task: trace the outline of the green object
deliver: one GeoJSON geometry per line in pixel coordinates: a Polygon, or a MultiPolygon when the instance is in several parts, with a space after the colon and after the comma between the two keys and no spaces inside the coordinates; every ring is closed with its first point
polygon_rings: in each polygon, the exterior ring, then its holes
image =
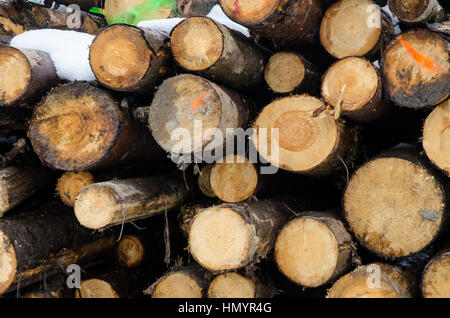
{"type": "Polygon", "coordinates": [[[133,25],[137,25],[141,21],[155,19],[159,19],[157,12],[162,9],[171,8],[172,12],[176,10],[176,0],[147,0],[116,16],[112,18],[107,19],[108,24],[112,24],[123,23],[133,25]]]}
{"type": "Polygon", "coordinates": [[[89,11],[89,12],[97,14],[103,15],[103,10],[100,8],[96,7],[92,7],[89,11]]]}

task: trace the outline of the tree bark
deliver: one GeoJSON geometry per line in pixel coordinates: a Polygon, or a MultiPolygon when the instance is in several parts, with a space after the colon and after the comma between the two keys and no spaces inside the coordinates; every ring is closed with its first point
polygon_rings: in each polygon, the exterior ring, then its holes
{"type": "Polygon", "coordinates": [[[413,298],[414,283],[412,279],[408,274],[399,267],[379,263],[368,264],[357,268],[352,272],[344,276],[335,283],[328,291],[327,298],[413,298]]]}
{"type": "Polygon", "coordinates": [[[320,75],[317,68],[313,64],[297,53],[291,52],[278,52],[271,56],[265,68],[265,81],[269,88],[276,94],[308,93],[314,95],[319,92],[320,80],[320,75]]]}
{"type": "Polygon", "coordinates": [[[409,149],[397,149],[385,153],[369,161],[356,171],[349,181],[343,197],[343,204],[345,216],[352,231],[362,245],[379,256],[386,258],[397,258],[411,255],[422,250],[435,240],[443,229],[445,224],[446,196],[445,184],[440,179],[427,165],[424,161],[420,160],[417,153],[409,149]]]}
{"type": "Polygon", "coordinates": [[[103,28],[96,36],[90,48],[90,65],[98,81],[103,85],[113,90],[132,93],[147,95],[151,94],[155,85],[161,77],[162,66],[167,64],[169,56],[166,44],[168,40],[168,34],[154,30],[141,28],[123,24],[115,24],[103,28]]]}
{"type": "Polygon", "coordinates": [[[0,218],[4,216],[4,214],[18,205],[36,193],[36,192],[50,184],[52,179],[48,172],[40,168],[7,167],[0,169],[0,218]]]}
{"type": "Polygon", "coordinates": [[[381,60],[383,81],[386,92],[392,101],[399,106],[417,109],[429,107],[439,104],[449,97],[448,83],[450,82],[450,43],[438,34],[425,29],[414,29],[398,35],[388,46],[384,52],[381,60]]]}
{"type": "Polygon", "coordinates": [[[161,212],[167,211],[180,205],[187,195],[187,190],[182,178],[177,174],[166,174],[164,175],[155,175],[150,177],[120,180],[115,180],[93,184],[84,188],[77,197],[74,208],[76,217],[83,226],[92,229],[98,229],[120,224],[138,219],[146,218],[161,212]]]}
{"type": "Polygon", "coordinates": [[[1,75],[0,94],[0,107],[6,106],[23,107],[31,108],[34,102],[37,102],[50,88],[56,84],[58,80],[55,67],[49,55],[43,52],[25,49],[19,49],[7,46],[0,46],[0,66],[3,70],[1,75]]]}
{"type": "Polygon", "coordinates": [[[262,81],[265,62],[264,54],[261,50],[255,43],[236,31],[229,29],[225,26],[207,17],[193,17],[185,20],[176,26],[172,32],[171,37],[171,46],[175,61],[183,68],[187,71],[195,72],[218,83],[224,84],[228,87],[236,89],[242,89],[253,87],[262,81]]]}
{"type": "Polygon", "coordinates": [[[312,288],[321,286],[335,279],[341,275],[349,268],[352,263],[352,257],[355,251],[356,247],[352,241],[352,237],[346,230],[344,225],[334,214],[327,212],[304,212],[284,226],[277,238],[275,246],[275,256],[277,265],[281,272],[293,282],[302,286],[312,288]]]}
{"type": "Polygon", "coordinates": [[[218,0],[224,12],[228,17],[236,22],[245,26],[254,32],[259,34],[263,37],[271,39],[277,42],[288,44],[297,43],[308,43],[316,40],[322,14],[322,5],[320,0],[299,1],[299,0],[290,1],[278,0],[262,0],[257,3],[248,1],[222,0],[218,0]]]}
{"type": "Polygon", "coordinates": [[[252,136],[252,141],[259,153],[263,157],[274,166],[285,170],[308,175],[328,175],[340,169],[351,166],[355,157],[358,144],[358,130],[350,124],[330,115],[326,110],[325,104],[317,98],[307,95],[294,95],[276,100],[264,108],[253,125],[255,132],[252,136]]]}
{"type": "Polygon", "coordinates": [[[134,122],[122,110],[119,105],[119,101],[110,93],[86,83],[78,82],[62,85],[52,90],[35,109],[30,125],[28,134],[34,149],[44,164],[56,169],[76,172],[87,170],[101,169],[117,165],[126,162],[143,162],[147,164],[160,160],[164,155],[145,127],[134,122]]]}
{"type": "Polygon", "coordinates": [[[261,200],[255,203],[243,204],[225,204],[202,210],[194,217],[189,230],[189,250],[194,259],[203,267],[213,272],[220,272],[234,270],[255,264],[261,259],[265,258],[272,249],[278,232],[288,219],[290,213],[282,203],[268,200],[261,200]]]}
{"type": "Polygon", "coordinates": [[[29,30],[50,28],[55,29],[72,30],[92,34],[96,34],[102,27],[106,25],[106,22],[103,18],[83,12],[80,12],[79,20],[76,13],[68,13],[61,11],[55,10],[38,5],[23,1],[14,1],[0,4],[0,34],[4,35],[13,36],[17,35],[29,30]]]}
{"type": "Polygon", "coordinates": [[[411,23],[439,22],[440,22],[446,19],[445,13],[443,9],[437,0],[420,0],[413,2],[402,0],[389,0],[388,2],[389,8],[402,22],[411,23]]]}
{"type": "Polygon", "coordinates": [[[12,214],[0,222],[0,260],[0,294],[30,285],[40,279],[41,272],[45,271],[47,277],[53,276],[70,264],[82,265],[101,254],[111,250],[114,245],[114,232],[107,232],[94,234],[90,231],[81,227],[71,211],[60,203],[52,202],[39,206],[31,205],[24,208],[21,212],[12,214]]]}
{"type": "Polygon", "coordinates": [[[177,0],[177,6],[178,12],[184,17],[189,18],[187,17],[200,16],[206,16],[211,10],[214,6],[218,4],[218,0],[177,0]]]}
{"type": "Polygon", "coordinates": [[[322,96],[328,104],[335,108],[340,107],[343,115],[355,121],[366,122],[376,120],[387,114],[390,108],[389,104],[384,98],[382,88],[382,81],[378,69],[369,61],[363,58],[357,57],[348,57],[338,61],[331,66],[323,76],[321,91],[322,96]]]}

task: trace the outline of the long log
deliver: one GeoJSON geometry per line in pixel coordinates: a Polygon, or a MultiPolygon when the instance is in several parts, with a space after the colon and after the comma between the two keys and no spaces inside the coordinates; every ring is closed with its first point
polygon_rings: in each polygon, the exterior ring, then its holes
{"type": "Polygon", "coordinates": [[[397,258],[411,255],[424,249],[439,235],[444,226],[446,205],[445,185],[419,157],[416,152],[409,149],[397,149],[385,153],[369,161],[356,171],[349,181],[343,197],[343,204],[345,216],[352,231],[360,243],[375,254],[385,258],[397,258]]]}
{"type": "Polygon", "coordinates": [[[40,168],[10,167],[0,169],[0,218],[3,217],[6,212],[12,209],[36,193],[36,192],[50,184],[52,179],[48,172],[40,168]]]}
{"type": "Polygon", "coordinates": [[[234,92],[198,76],[185,74],[165,80],[156,93],[149,110],[149,127],[156,141],[166,152],[188,156],[202,152],[206,149],[212,150],[225,145],[226,138],[229,134],[227,130],[246,127],[250,119],[252,105],[250,101],[234,92]],[[218,130],[222,133],[223,139],[213,137],[218,130]],[[202,129],[198,127],[201,123],[202,129]]]}
{"type": "Polygon", "coordinates": [[[147,163],[163,158],[163,154],[145,127],[133,122],[119,106],[119,101],[110,93],[86,83],[76,82],[75,83],[65,84],[51,90],[35,110],[31,120],[28,134],[34,149],[44,164],[57,169],[76,172],[85,170],[102,169],[126,162],[146,160],[147,163]]]}
{"type": "Polygon", "coordinates": [[[253,125],[255,132],[252,136],[252,141],[261,156],[273,165],[282,169],[308,175],[325,175],[344,168],[343,161],[348,167],[352,164],[357,148],[357,130],[349,124],[336,119],[325,111],[325,104],[317,98],[307,95],[294,95],[276,100],[264,108],[253,125]]]}
{"type": "Polygon", "coordinates": [[[318,70],[314,65],[299,54],[294,52],[278,52],[271,56],[265,67],[264,76],[266,83],[273,92],[277,94],[308,93],[314,95],[319,91],[320,81],[320,76],[318,70]]]}
{"type": "Polygon", "coordinates": [[[407,23],[415,23],[436,22],[440,22],[445,20],[446,16],[444,11],[442,7],[437,0],[418,0],[414,1],[406,0],[389,0],[388,2],[389,8],[398,18],[400,20],[407,23]]]}
{"type": "Polygon", "coordinates": [[[417,109],[436,105],[444,101],[450,95],[448,85],[450,78],[450,46],[449,42],[438,34],[425,29],[414,29],[398,35],[388,46],[384,52],[381,61],[384,86],[388,95],[393,102],[399,106],[413,108],[417,109]]]}
{"type": "Polygon", "coordinates": [[[263,53],[255,43],[238,32],[229,29],[223,25],[207,17],[193,17],[185,20],[176,26],[172,32],[171,37],[171,47],[175,61],[183,68],[188,71],[197,73],[214,81],[235,89],[243,89],[254,86],[262,81],[265,61],[263,53]]]}
{"type": "Polygon", "coordinates": [[[320,24],[320,20],[322,15],[322,5],[320,0],[301,1],[297,0],[293,1],[273,0],[262,0],[257,2],[249,0],[218,0],[225,14],[231,19],[266,38],[272,39],[277,42],[287,43],[285,44],[312,42],[316,39],[320,24]]]}
{"type": "Polygon", "coordinates": [[[327,298],[412,298],[414,293],[414,285],[413,281],[409,275],[399,267],[379,263],[368,264],[357,268],[352,272],[339,279],[328,291],[327,298]]]}
{"type": "Polygon", "coordinates": [[[111,251],[114,246],[114,232],[107,232],[94,234],[89,230],[80,226],[70,209],[57,202],[51,202],[40,206],[32,205],[28,206],[18,213],[14,213],[0,221],[0,294],[30,285],[40,279],[41,272],[45,271],[47,277],[53,276],[71,264],[82,265],[101,254],[111,251]]]}
{"type": "Polygon", "coordinates": [[[155,85],[160,77],[161,66],[167,64],[168,52],[166,45],[169,36],[165,33],[154,30],[134,27],[129,25],[119,24],[104,27],[96,36],[91,45],[89,58],[91,67],[98,81],[103,85],[113,90],[126,92],[130,93],[151,94],[155,85]]]}
{"type": "Polygon", "coordinates": [[[39,5],[24,1],[9,1],[0,3],[0,34],[4,35],[13,36],[17,35],[29,30],[50,28],[68,30],[72,30],[92,34],[96,34],[106,23],[104,18],[86,13],[81,11],[77,13],[69,13],[52,9],[39,5]]]}
{"type": "Polygon", "coordinates": [[[352,242],[352,237],[346,230],[344,225],[334,214],[327,212],[304,212],[284,226],[277,238],[275,246],[275,256],[277,265],[281,272],[293,282],[305,287],[316,287],[321,286],[343,274],[351,265],[355,246],[352,242]]]}
{"type": "Polygon", "coordinates": [[[428,116],[424,123],[422,144],[426,154],[432,163],[444,172],[448,176],[450,176],[450,147],[448,133],[449,135],[450,109],[450,100],[447,100],[435,108],[428,116]]]}
{"type": "Polygon", "coordinates": [[[74,208],[76,217],[83,226],[92,229],[98,229],[120,224],[138,219],[146,218],[151,216],[177,207],[187,195],[187,190],[182,178],[177,174],[160,174],[149,177],[119,180],[115,180],[93,184],[84,188],[77,196],[74,208]]]}
{"type": "Polygon", "coordinates": [[[358,57],[348,57],[338,61],[328,68],[322,79],[321,94],[325,101],[335,109],[340,106],[343,115],[355,121],[366,122],[378,119],[387,113],[389,109],[389,103],[385,100],[383,96],[381,75],[376,67],[366,59],[358,57]]]}
{"type": "Polygon", "coordinates": [[[340,0],[332,5],[325,13],[321,23],[320,32],[320,40],[322,45],[328,53],[338,59],[350,56],[361,56],[378,57],[384,46],[393,35],[394,31],[391,20],[381,11],[379,7],[370,0],[340,0]]]}
{"type": "Polygon", "coordinates": [[[423,297],[428,298],[450,298],[450,281],[448,278],[450,274],[450,252],[447,248],[437,254],[433,258],[426,266],[423,273],[421,283],[421,288],[423,297]]]}
{"type": "Polygon", "coordinates": [[[57,83],[56,69],[48,54],[40,51],[24,49],[19,49],[7,46],[0,46],[0,67],[2,70],[0,77],[0,107],[9,106],[22,106],[30,108],[34,102],[36,102],[53,86],[57,83]]]}
{"type": "Polygon", "coordinates": [[[144,294],[149,295],[153,298],[203,298],[206,292],[209,280],[211,275],[197,265],[193,265],[191,266],[183,266],[172,270],[159,279],[144,291],[144,294]]]}
{"type": "Polygon", "coordinates": [[[194,259],[203,267],[213,272],[217,272],[234,270],[257,263],[261,259],[265,258],[272,249],[279,230],[286,222],[290,215],[288,209],[281,203],[268,200],[261,200],[255,203],[243,204],[225,204],[205,209],[199,212],[192,221],[189,231],[189,250],[194,259]]]}

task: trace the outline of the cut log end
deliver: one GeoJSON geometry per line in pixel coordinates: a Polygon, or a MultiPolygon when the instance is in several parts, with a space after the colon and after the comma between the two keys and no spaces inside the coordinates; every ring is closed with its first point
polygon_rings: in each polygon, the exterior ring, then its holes
{"type": "Polygon", "coordinates": [[[189,250],[198,263],[204,267],[212,271],[233,270],[245,266],[252,257],[254,246],[252,229],[240,214],[230,208],[213,207],[202,211],[193,218],[189,233],[189,250]]]}
{"type": "Polygon", "coordinates": [[[409,298],[412,296],[410,292],[411,288],[411,283],[406,274],[396,267],[384,264],[380,264],[376,263],[359,267],[352,272],[339,279],[328,291],[327,298],[409,298]],[[373,279],[376,274],[377,280],[373,279]]]}
{"type": "Polygon", "coordinates": [[[72,207],[75,205],[75,201],[76,197],[83,188],[95,182],[93,176],[90,172],[84,171],[77,173],[71,172],[67,172],[62,175],[58,180],[56,188],[56,192],[65,204],[72,207]]]}
{"type": "Polygon", "coordinates": [[[305,66],[303,61],[296,53],[280,52],[271,56],[265,70],[265,81],[274,93],[289,93],[294,91],[296,87],[301,84],[305,76],[305,66]]]}
{"type": "MultiPolygon", "coordinates": [[[[437,1],[429,0],[389,0],[388,2],[390,10],[401,20],[407,22],[422,22],[419,18],[425,15],[428,7],[432,5],[430,4],[437,1]]],[[[429,9],[430,13],[434,10],[430,10],[429,9]]]]}
{"type": "Polygon", "coordinates": [[[21,98],[26,91],[31,79],[31,67],[29,62],[25,55],[20,50],[7,46],[0,46],[0,69],[2,69],[0,76],[0,106],[4,106],[12,104],[21,98]]]}
{"type": "Polygon", "coordinates": [[[251,139],[261,155],[274,165],[282,169],[296,172],[305,173],[323,164],[334,150],[339,139],[338,126],[333,117],[319,111],[325,106],[322,101],[314,97],[306,95],[300,96],[292,96],[277,100],[265,107],[257,119],[254,125],[256,132],[251,139]],[[267,140],[258,141],[259,129],[267,128],[267,140]],[[272,133],[272,129],[278,129],[278,145],[272,133]],[[279,145],[278,154],[272,153],[276,148],[279,145]],[[320,115],[316,116],[315,111],[320,115]]]}
{"type": "Polygon", "coordinates": [[[362,58],[354,57],[349,57],[339,61],[331,66],[323,77],[322,90],[322,95],[329,105],[335,108],[342,99],[341,108],[343,112],[350,112],[358,110],[367,104],[373,99],[379,88],[380,80],[379,76],[375,68],[369,61],[362,58]]]}
{"type": "Polygon", "coordinates": [[[124,119],[116,102],[108,92],[83,83],[74,83],[60,86],[52,90],[35,110],[30,124],[29,135],[34,149],[45,163],[57,169],[69,171],[78,171],[87,169],[102,161],[107,155],[117,139],[121,131],[124,119]]]}
{"type": "Polygon", "coordinates": [[[211,283],[208,290],[207,297],[210,298],[256,298],[256,286],[254,281],[237,273],[233,272],[231,273],[225,273],[217,276],[211,283]]]}
{"type": "Polygon", "coordinates": [[[143,33],[137,28],[126,25],[112,25],[102,30],[96,37],[91,46],[90,53],[90,63],[93,71],[99,82],[110,88],[117,90],[127,90],[139,83],[147,73],[155,56],[155,54],[148,45],[143,33]]]}
{"type": "Polygon", "coordinates": [[[178,64],[187,70],[192,71],[199,71],[204,70],[215,64],[217,60],[221,57],[224,48],[223,37],[221,31],[214,21],[205,17],[193,17],[181,22],[173,31],[171,39],[171,46],[174,57],[178,64]]]}
{"type": "Polygon", "coordinates": [[[337,266],[339,253],[339,248],[337,239],[329,227],[318,220],[311,218],[300,218],[291,222],[282,229],[277,239],[275,247],[275,253],[276,261],[282,273],[294,282],[302,286],[309,287],[318,287],[330,280],[337,266]]]}
{"type": "Polygon", "coordinates": [[[425,29],[416,29],[401,34],[394,39],[386,49],[382,58],[382,63],[383,81],[385,84],[385,88],[392,101],[399,106],[414,108],[422,108],[436,105],[445,100],[449,95],[448,85],[450,74],[450,62],[449,43],[441,36],[425,29]]]}
{"type": "Polygon", "coordinates": [[[74,297],[79,298],[120,298],[119,296],[112,286],[107,282],[103,280],[97,279],[92,279],[81,282],[80,288],[74,297]]]}
{"type": "Polygon", "coordinates": [[[17,260],[15,250],[12,244],[7,236],[0,230],[0,294],[4,293],[10,286],[16,278],[17,266],[17,260]]]}
{"type": "Polygon", "coordinates": [[[118,244],[116,248],[116,254],[118,259],[121,264],[128,268],[138,267],[142,262],[144,258],[145,253],[143,244],[139,238],[133,235],[125,235],[118,244]]]}
{"type": "Polygon", "coordinates": [[[434,259],[426,266],[422,279],[422,293],[425,298],[450,298],[450,253],[447,252],[434,259]]]}
{"type": "Polygon", "coordinates": [[[320,31],[320,40],[325,49],[332,55],[337,58],[342,58],[350,56],[363,56],[373,50],[379,41],[381,34],[381,13],[379,7],[369,0],[341,0],[331,6],[326,12],[322,20],[320,31]]]}
{"type": "Polygon", "coordinates": [[[203,293],[202,288],[196,280],[190,275],[186,273],[182,272],[173,272],[175,273],[170,273],[157,283],[152,294],[152,298],[203,298],[203,293]]]}
{"type": "Polygon", "coordinates": [[[247,158],[234,155],[229,155],[224,158],[222,163],[215,164],[211,171],[210,178],[211,189],[219,199],[225,202],[234,203],[243,201],[251,197],[255,192],[258,185],[258,174],[255,167],[247,158]]]}
{"type": "Polygon", "coordinates": [[[191,153],[199,150],[210,141],[217,128],[219,127],[222,114],[222,108],[221,99],[212,85],[206,80],[198,76],[190,75],[181,75],[164,81],[157,92],[150,108],[149,120],[150,128],[155,139],[158,143],[165,151],[175,153],[191,153]],[[190,138],[186,138],[184,133],[181,137],[179,131],[181,127],[190,132],[190,138]],[[195,125],[197,121],[201,121],[203,129],[194,129],[195,125]],[[207,131],[210,135],[206,135],[207,131]],[[198,140],[202,142],[194,142],[198,140]]]}
{"type": "Polygon", "coordinates": [[[344,207],[346,217],[353,232],[360,242],[369,249],[382,256],[392,258],[407,256],[418,252],[431,243],[440,231],[442,226],[445,201],[443,190],[441,186],[433,176],[423,167],[408,160],[392,157],[372,160],[359,169],[350,180],[344,195],[344,207]]]}
{"type": "Polygon", "coordinates": [[[423,132],[423,146],[427,156],[436,166],[445,172],[450,176],[450,100],[447,100],[432,111],[425,121],[423,132]]]}
{"type": "Polygon", "coordinates": [[[219,1],[223,11],[233,20],[239,23],[244,25],[248,25],[257,24],[262,21],[273,13],[281,2],[280,0],[261,0],[257,1],[249,0],[221,0],[219,1]]]}
{"type": "Polygon", "coordinates": [[[117,205],[116,195],[113,190],[107,187],[98,186],[94,184],[83,189],[79,194],[76,199],[74,207],[75,213],[76,216],[81,225],[91,229],[97,229],[105,227],[109,225],[113,222],[116,213],[119,208],[119,211],[121,206],[117,205]]]}

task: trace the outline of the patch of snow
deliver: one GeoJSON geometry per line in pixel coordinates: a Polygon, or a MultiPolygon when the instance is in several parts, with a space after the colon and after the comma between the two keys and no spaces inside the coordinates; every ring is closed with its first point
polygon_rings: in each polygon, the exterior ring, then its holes
{"type": "Polygon", "coordinates": [[[394,26],[394,31],[396,36],[402,32],[400,27],[399,25],[400,21],[397,16],[393,14],[388,5],[385,6],[380,9],[387,14],[388,14],[394,26]]]}
{"type": "Polygon", "coordinates": [[[162,19],[148,20],[139,22],[137,26],[139,27],[146,28],[163,32],[170,34],[173,29],[177,25],[185,19],[183,18],[170,18],[168,19],[162,19]]]}
{"type": "Polygon", "coordinates": [[[14,37],[11,41],[10,45],[17,48],[32,49],[42,51],[48,53],[53,61],[59,78],[65,80],[72,81],[76,80],[85,81],[94,81],[95,77],[89,64],[89,52],[94,36],[89,34],[73,31],[50,29],[42,29],[38,30],[33,30],[25,32],[14,37]]]}

